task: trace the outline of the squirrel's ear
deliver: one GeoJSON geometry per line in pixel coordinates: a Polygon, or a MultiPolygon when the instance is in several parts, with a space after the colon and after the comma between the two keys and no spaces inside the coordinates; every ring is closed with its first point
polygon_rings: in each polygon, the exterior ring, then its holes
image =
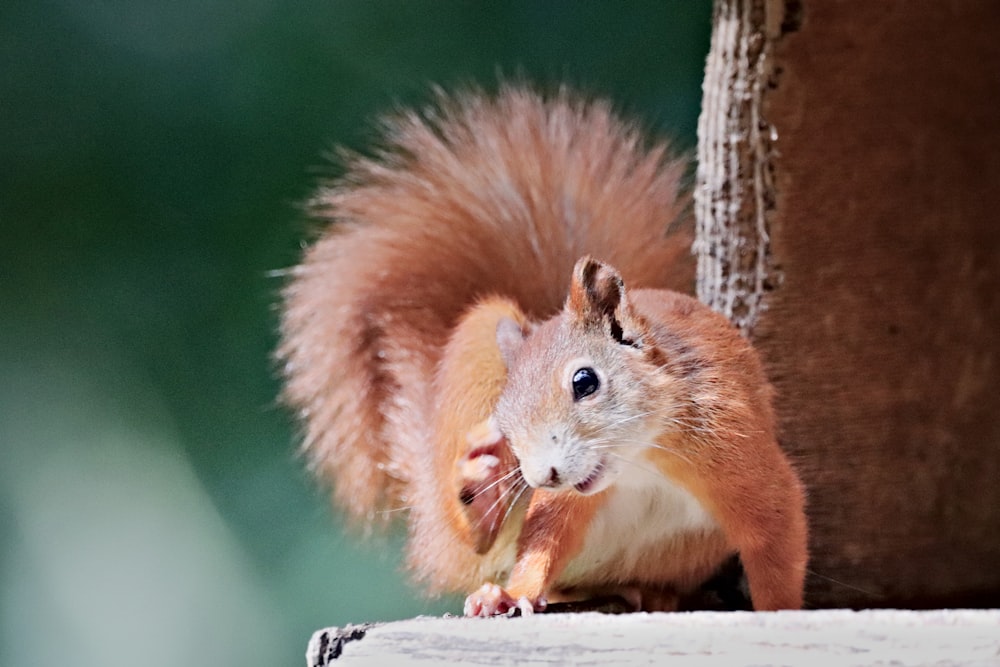
{"type": "Polygon", "coordinates": [[[586,256],[578,260],[574,268],[568,303],[570,310],[585,320],[598,321],[615,313],[624,297],[624,284],[618,272],[611,266],[586,256]]]}
{"type": "Polygon", "coordinates": [[[594,325],[607,328],[608,332],[617,342],[637,347],[641,347],[640,334],[641,327],[633,313],[621,275],[611,266],[586,256],[578,260],[574,268],[567,309],[579,321],[587,325],[594,325]]]}
{"type": "Polygon", "coordinates": [[[520,325],[513,319],[509,317],[501,317],[497,324],[496,339],[500,352],[505,365],[510,368],[513,360],[524,339],[525,334],[520,325]]]}

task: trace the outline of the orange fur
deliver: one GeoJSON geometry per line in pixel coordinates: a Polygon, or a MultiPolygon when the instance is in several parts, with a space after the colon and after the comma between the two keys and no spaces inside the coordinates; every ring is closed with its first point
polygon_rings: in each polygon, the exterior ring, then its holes
{"type": "Polygon", "coordinates": [[[539,491],[535,495],[525,517],[525,522],[518,540],[518,558],[507,585],[510,595],[516,599],[523,597],[533,600],[545,597],[570,560],[581,549],[587,527],[602,502],[599,497],[583,497],[539,491]]]}
{"type": "MultiPolygon", "coordinates": [[[[647,144],[638,129],[619,120],[604,102],[586,102],[563,90],[547,98],[522,87],[505,85],[494,98],[477,93],[443,96],[423,113],[403,112],[383,122],[384,145],[375,157],[349,156],[345,175],[321,190],[313,202],[316,214],[332,223],[309,249],[286,287],[279,354],[284,363],[286,401],[298,411],[305,429],[304,448],[317,475],[333,484],[335,500],[359,523],[377,526],[385,516],[407,516],[409,566],[430,592],[471,591],[484,581],[502,581],[521,597],[555,594],[564,589],[596,590],[609,586],[686,590],[698,585],[734,549],[742,553],[755,599],[762,607],[795,606],[787,574],[804,563],[801,488],[774,443],[768,386],[749,347],[706,307],[662,289],[691,289],[690,225],[677,223],[686,205],[677,185],[685,168],[660,144],[647,144]],[[586,547],[588,512],[599,513],[607,493],[587,496],[526,490],[515,504],[513,493],[524,485],[502,444],[499,469],[469,466],[484,426],[504,390],[507,374],[496,340],[498,322],[508,317],[525,330],[537,328],[526,343],[541,349],[562,343],[543,336],[567,316],[573,264],[584,254],[598,255],[620,269],[625,282],[635,289],[629,292],[654,332],[680,322],[679,339],[698,350],[676,362],[671,336],[649,348],[666,356],[655,363],[686,364],[712,380],[685,385],[685,370],[642,390],[652,396],[685,395],[690,410],[719,432],[712,439],[663,434],[697,463],[689,467],[652,449],[650,466],[689,490],[717,518],[721,531],[665,536],[627,571],[607,566],[589,572],[572,558],[586,547]],[[459,497],[470,482],[481,492],[510,471],[495,499],[464,506],[459,497]],[[759,438],[739,437],[752,429],[759,438]]],[[[607,293],[595,316],[620,305],[607,293]]],[[[548,385],[527,385],[509,391],[549,391],[548,385]]],[[[616,275],[602,272],[604,291],[616,275]]],[[[596,303],[576,294],[579,304],[596,303]]]]}
{"type": "MultiPolygon", "coordinates": [[[[628,290],[614,269],[586,257],[578,262],[564,312],[527,332],[514,352],[507,385],[498,400],[494,417],[519,460],[526,479],[546,489],[557,512],[528,511],[521,533],[518,559],[506,593],[534,601],[562,588],[647,587],[687,592],[705,580],[735,551],[742,557],[755,609],[801,608],[807,549],[803,488],[775,440],[770,388],[755,352],[724,318],[696,300],[667,290],[628,290]],[[631,531],[621,508],[640,510],[659,499],[663,504],[648,512],[650,522],[669,523],[672,514],[693,512],[692,519],[654,539],[631,531]],[[581,366],[601,377],[600,393],[577,398],[566,380],[581,366]],[[601,530],[612,538],[585,548],[588,533],[601,530]],[[642,443],[638,455],[621,454],[621,443],[642,443]],[[595,475],[601,485],[595,496],[582,489],[595,475]],[[610,528],[597,528],[602,512],[615,514],[604,521],[621,523],[610,528]]],[[[503,591],[485,604],[487,611],[505,599],[503,591]]],[[[647,522],[645,531],[650,534],[657,528],[647,522]]]]}
{"type": "Polygon", "coordinates": [[[695,438],[675,433],[664,438],[664,443],[682,450],[691,463],[674,457],[658,456],[657,468],[686,487],[709,508],[718,521],[732,548],[740,553],[755,609],[800,609],[807,557],[807,531],[804,489],[777,443],[770,388],[757,355],[722,316],[684,295],[642,290],[633,296],[645,315],[654,321],[669,323],[669,336],[662,338],[666,368],[684,380],[688,403],[682,408],[685,420],[703,425],[695,438]]]}
{"type": "Polygon", "coordinates": [[[434,479],[451,485],[441,487],[439,502],[448,507],[449,523],[457,527],[457,536],[470,544],[480,554],[487,552],[495,541],[502,523],[511,510],[507,501],[513,501],[513,489],[520,481],[516,473],[516,463],[504,442],[490,443],[491,435],[486,423],[501,392],[506,375],[505,367],[496,345],[482,345],[495,338],[499,318],[508,317],[522,325],[526,324],[524,316],[514,304],[504,299],[494,298],[483,301],[463,316],[447,344],[436,375],[434,387],[437,403],[433,450],[429,454],[435,470],[434,479]],[[471,449],[484,444],[490,446],[489,454],[498,458],[498,468],[472,488],[463,472],[471,449]],[[475,494],[474,502],[464,507],[459,503],[464,491],[475,494]]]}
{"type": "Polygon", "coordinates": [[[317,217],[331,223],[304,256],[285,289],[279,355],[284,365],[285,401],[297,410],[304,428],[304,450],[319,477],[332,482],[336,501],[356,520],[367,524],[411,503],[412,489],[424,476],[417,463],[427,453],[434,405],[427,388],[446,341],[462,313],[483,297],[499,295],[512,299],[531,318],[550,316],[561,307],[574,261],[582,254],[599,252],[622,268],[632,284],[689,290],[693,284],[692,227],[681,215],[687,201],[677,187],[685,166],[671,158],[665,143],[647,145],[643,132],[617,118],[606,102],[584,100],[564,90],[547,98],[520,86],[504,85],[494,98],[475,92],[450,97],[442,93],[423,113],[404,111],[382,121],[383,145],[375,157],[347,156],[346,175],[320,189],[311,206],[317,217]]]}

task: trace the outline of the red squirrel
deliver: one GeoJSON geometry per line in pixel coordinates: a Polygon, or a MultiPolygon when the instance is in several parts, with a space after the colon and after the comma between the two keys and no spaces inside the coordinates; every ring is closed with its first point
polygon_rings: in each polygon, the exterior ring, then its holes
{"type": "Polygon", "coordinates": [[[803,488],[776,440],[770,388],[754,350],[721,315],[682,293],[690,274],[690,228],[684,226],[683,162],[672,158],[665,143],[649,143],[635,125],[620,120],[605,102],[584,99],[564,90],[548,96],[508,83],[492,96],[475,91],[439,97],[423,112],[403,111],[383,121],[383,144],[374,156],[346,155],[346,175],[319,190],[312,209],[329,224],[310,247],[285,288],[279,357],[284,362],[285,400],[297,410],[304,426],[304,448],[317,475],[332,483],[335,499],[355,521],[373,527],[398,514],[407,517],[409,568],[430,593],[467,592],[466,615],[531,613],[556,600],[617,593],[639,609],[675,609],[678,596],[696,589],[736,552],[742,560],[755,610],[800,608],[808,550],[803,488]]]}

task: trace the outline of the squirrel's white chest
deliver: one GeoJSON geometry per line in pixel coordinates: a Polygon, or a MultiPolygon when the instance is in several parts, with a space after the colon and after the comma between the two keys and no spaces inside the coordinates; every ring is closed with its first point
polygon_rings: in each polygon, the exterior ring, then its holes
{"type": "Polygon", "coordinates": [[[612,569],[627,578],[629,573],[640,569],[640,561],[657,557],[656,550],[673,539],[689,533],[701,533],[719,530],[718,524],[701,503],[687,490],[664,477],[650,474],[629,484],[617,483],[607,491],[607,499],[591,522],[581,552],[572,560],[560,579],[565,584],[588,581],[590,573],[612,569]]]}

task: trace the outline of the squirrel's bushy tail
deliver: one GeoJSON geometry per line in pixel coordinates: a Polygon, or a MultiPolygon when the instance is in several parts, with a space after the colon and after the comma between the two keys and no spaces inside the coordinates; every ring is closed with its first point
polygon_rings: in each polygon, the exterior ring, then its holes
{"type": "Polygon", "coordinates": [[[427,437],[434,397],[429,395],[435,364],[458,316],[481,296],[501,294],[513,298],[530,317],[547,317],[563,306],[574,262],[585,253],[615,265],[632,287],[664,287],[692,291],[691,226],[684,222],[686,202],[679,189],[685,168],[662,143],[649,144],[641,130],[620,120],[605,101],[587,101],[564,90],[547,97],[522,86],[504,85],[493,97],[474,92],[450,96],[438,92],[436,103],[422,112],[401,112],[381,122],[383,145],[371,156],[348,156],[345,175],[320,190],[313,203],[314,213],[329,225],[307,252],[285,289],[279,356],[284,365],[286,401],[298,411],[305,429],[305,450],[321,478],[334,483],[335,498],[353,517],[368,519],[406,504],[408,472],[393,453],[403,440],[410,450],[427,437]]]}

